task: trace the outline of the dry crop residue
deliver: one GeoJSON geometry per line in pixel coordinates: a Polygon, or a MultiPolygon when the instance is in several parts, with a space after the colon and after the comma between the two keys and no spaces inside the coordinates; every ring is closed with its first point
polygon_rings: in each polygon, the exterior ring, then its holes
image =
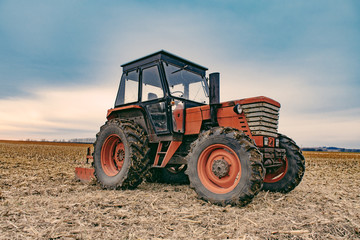
{"type": "Polygon", "coordinates": [[[303,181],[295,190],[288,194],[262,192],[254,198],[253,202],[243,208],[215,206],[197,199],[196,194],[186,185],[172,185],[152,183],[143,183],[136,190],[116,191],[102,190],[98,185],[78,183],[74,178],[74,168],[84,161],[87,145],[79,145],[6,143],[2,142],[0,146],[0,239],[147,239],[151,238],[186,239],[204,238],[221,239],[350,239],[360,238],[360,154],[352,153],[329,153],[305,152],[307,168],[303,181]]]}

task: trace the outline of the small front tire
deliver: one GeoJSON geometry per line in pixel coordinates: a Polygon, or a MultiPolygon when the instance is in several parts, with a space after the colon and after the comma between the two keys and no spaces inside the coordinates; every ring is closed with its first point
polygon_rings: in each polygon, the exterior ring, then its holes
{"type": "Polygon", "coordinates": [[[305,159],[300,149],[293,140],[289,138],[284,135],[279,134],[280,148],[286,149],[286,155],[284,165],[276,169],[272,172],[265,175],[263,190],[267,191],[278,192],[286,193],[292,191],[301,181],[303,177],[305,170],[305,159]]]}

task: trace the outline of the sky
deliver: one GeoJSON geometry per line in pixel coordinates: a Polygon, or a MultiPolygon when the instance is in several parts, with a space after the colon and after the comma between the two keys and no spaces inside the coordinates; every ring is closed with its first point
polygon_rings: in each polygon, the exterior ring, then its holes
{"type": "Polygon", "coordinates": [[[48,1],[0,0],[0,139],[49,139],[93,138],[106,120],[106,110],[113,107],[122,70],[119,65],[163,49],[209,68],[208,73],[221,72],[220,101],[226,101],[257,96],[266,96],[281,102],[279,131],[295,140],[300,147],[331,146],[360,149],[360,2],[355,0],[309,0],[297,1],[279,0],[239,1],[235,0],[151,1],[86,1],[78,0],[48,1]]]}

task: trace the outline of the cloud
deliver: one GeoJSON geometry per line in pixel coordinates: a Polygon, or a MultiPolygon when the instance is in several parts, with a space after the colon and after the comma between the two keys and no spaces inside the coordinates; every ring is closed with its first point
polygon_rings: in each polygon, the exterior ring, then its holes
{"type": "Polygon", "coordinates": [[[1,114],[0,123],[0,139],[24,139],[26,138],[39,139],[45,138],[50,139],[63,139],[87,137],[93,137],[96,133],[101,125],[105,122],[107,109],[113,107],[113,105],[117,90],[111,87],[106,86],[93,86],[69,88],[55,88],[51,89],[45,88],[34,90],[32,98],[20,98],[8,100],[0,100],[0,110],[1,114]]]}
{"type": "Polygon", "coordinates": [[[360,120],[360,107],[347,110],[337,109],[330,113],[318,113],[306,114],[300,113],[292,114],[280,111],[280,118],[279,131],[294,138],[299,145],[303,147],[316,146],[332,146],[350,148],[360,148],[360,128],[358,127],[360,120]]]}

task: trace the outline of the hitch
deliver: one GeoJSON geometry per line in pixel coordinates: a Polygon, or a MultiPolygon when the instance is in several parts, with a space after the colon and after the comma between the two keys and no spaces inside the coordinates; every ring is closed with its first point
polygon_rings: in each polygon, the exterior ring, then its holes
{"type": "MultiPolygon", "coordinates": [[[[83,182],[87,183],[91,181],[93,180],[91,179],[95,179],[94,170],[93,168],[86,168],[78,167],[76,168],[75,169],[75,178],[80,181],[83,182]]],[[[87,149],[86,164],[89,164],[89,160],[93,160],[93,158],[90,147],[87,149]]]]}

